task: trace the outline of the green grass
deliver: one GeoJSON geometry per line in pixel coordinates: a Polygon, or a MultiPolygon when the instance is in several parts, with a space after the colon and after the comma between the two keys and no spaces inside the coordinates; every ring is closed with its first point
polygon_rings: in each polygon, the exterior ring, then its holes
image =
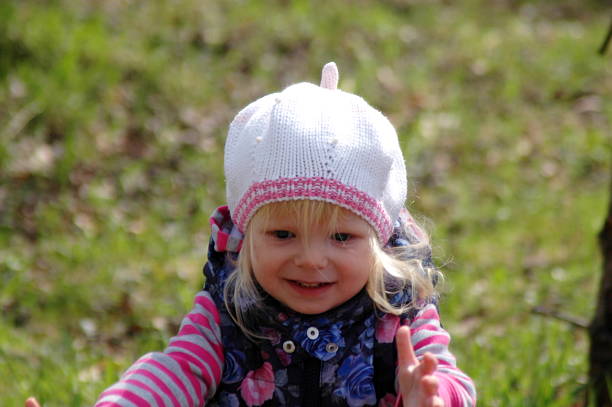
{"type": "Polygon", "coordinates": [[[258,97],[297,81],[318,82],[322,64],[335,59],[340,69],[340,88],[358,93],[387,114],[399,131],[409,173],[411,209],[429,226],[437,260],[446,275],[441,311],[461,367],[476,380],[482,406],[580,406],[585,392],[587,331],[531,311],[538,306],[590,320],[601,266],[595,237],[603,221],[610,187],[612,117],[610,56],[596,55],[611,18],[602,1],[426,1],[292,2],[226,1],[88,2],[8,0],[0,3],[0,401],[6,406],[21,405],[27,396],[35,395],[47,406],[86,406],[142,353],[163,348],[201,286],[210,211],[224,201],[222,151],[228,122],[241,107],[258,97]]]}

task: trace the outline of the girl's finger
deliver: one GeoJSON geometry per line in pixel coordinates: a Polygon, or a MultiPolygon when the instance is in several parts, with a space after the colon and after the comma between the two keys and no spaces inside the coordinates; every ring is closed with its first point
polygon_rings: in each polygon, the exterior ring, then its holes
{"type": "Polygon", "coordinates": [[[407,326],[403,326],[398,329],[396,336],[396,342],[398,357],[398,364],[400,368],[404,368],[417,365],[419,363],[416,357],[410,338],[410,328],[407,326]]]}
{"type": "Polygon", "coordinates": [[[423,403],[422,407],[445,407],[444,402],[441,398],[437,396],[434,396],[429,398],[423,403]]]}
{"type": "Polygon", "coordinates": [[[439,396],[435,396],[433,399],[432,403],[432,407],[445,407],[444,402],[439,396]]]}
{"type": "Polygon", "coordinates": [[[424,377],[423,378],[421,382],[422,388],[426,396],[429,397],[437,396],[438,394],[439,383],[438,379],[434,376],[429,375],[424,377]]]}
{"type": "Polygon", "coordinates": [[[437,358],[433,355],[427,351],[423,357],[418,368],[420,372],[423,376],[432,374],[436,371],[438,363],[437,358]]]}
{"type": "Polygon", "coordinates": [[[34,397],[31,397],[27,399],[25,403],[25,407],[40,407],[39,403],[37,401],[34,397]]]}

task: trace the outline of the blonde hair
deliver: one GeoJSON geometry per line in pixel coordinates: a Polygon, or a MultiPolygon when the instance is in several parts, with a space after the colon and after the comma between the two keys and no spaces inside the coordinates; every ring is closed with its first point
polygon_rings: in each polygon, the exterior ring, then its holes
{"type": "MultiPolygon", "coordinates": [[[[435,285],[442,275],[431,263],[431,248],[428,237],[417,224],[404,225],[408,245],[395,247],[383,247],[372,227],[369,239],[369,245],[371,252],[372,269],[366,284],[366,291],[377,309],[385,313],[400,315],[416,307],[426,299],[436,296],[435,285]],[[408,304],[393,305],[390,298],[406,290],[411,290],[411,300],[408,304]]],[[[251,268],[253,255],[252,232],[257,225],[266,225],[273,213],[291,216],[299,222],[299,226],[307,240],[310,229],[322,225],[329,228],[330,233],[334,233],[339,220],[348,211],[337,205],[317,200],[293,200],[269,203],[258,209],[249,222],[246,229],[242,248],[238,258],[236,270],[228,277],[225,288],[225,305],[235,323],[249,336],[262,337],[248,328],[246,321],[248,313],[261,307],[263,303],[262,292],[255,279],[251,268]]]]}

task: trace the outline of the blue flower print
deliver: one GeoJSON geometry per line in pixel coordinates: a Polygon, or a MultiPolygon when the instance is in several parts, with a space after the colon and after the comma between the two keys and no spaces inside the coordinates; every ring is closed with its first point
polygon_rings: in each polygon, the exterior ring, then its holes
{"type": "Polygon", "coordinates": [[[323,361],[327,361],[333,358],[336,354],[336,352],[328,352],[326,348],[327,344],[334,343],[340,347],[345,346],[345,342],[340,329],[339,324],[331,324],[328,329],[320,329],[318,337],[315,339],[310,339],[307,335],[307,328],[302,327],[296,334],[295,338],[306,351],[323,361]]]}
{"type": "Polygon", "coordinates": [[[335,383],[337,375],[338,364],[334,363],[326,363],[322,365],[321,376],[321,382],[326,383],[335,383]]]}
{"type": "Polygon", "coordinates": [[[359,339],[360,342],[366,345],[366,347],[370,349],[373,347],[373,343],[372,339],[375,333],[375,327],[374,316],[370,316],[364,321],[366,329],[360,334],[359,339]]]}
{"type": "Polygon", "coordinates": [[[218,397],[219,399],[218,404],[221,406],[234,407],[238,407],[240,406],[240,402],[238,398],[235,394],[230,394],[225,392],[221,392],[218,397]]]}
{"type": "Polygon", "coordinates": [[[374,341],[373,339],[375,332],[375,317],[370,315],[364,322],[365,328],[358,337],[358,340],[355,344],[351,349],[351,353],[357,354],[361,353],[363,348],[372,349],[374,345],[374,341]]]}
{"type": "Polygon", "coordinates": [[[338,371],[338,376],[341,380],[341,387],[335,390],[334,394],[345,399],[348,405],[358,407],[376,404],[376,395],[373,378],[374,371],[371,359],[368,363],[361,354],[356,356],[350,356],[345,359],[338,371]]]}
{"type": "Polygon", "coordinates": [[[246,358],[244,353],[237,350],[233,350],[225,353],[225,359],[224,368],[222,380],[225,383],[236,383],[240,381],[244,378],[245,374],[244,367],[246,358]]]}

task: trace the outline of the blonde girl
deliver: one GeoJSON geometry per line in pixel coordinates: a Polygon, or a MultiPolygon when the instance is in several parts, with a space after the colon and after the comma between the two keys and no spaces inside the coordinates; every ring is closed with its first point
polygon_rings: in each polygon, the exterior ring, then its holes
{"type": "Polygon", "coordinates": [[[440,276],[431,262],[430,243],[404,207],[407,192],[405,163],[392,123],[360,97],[337,89],[338,73],[335,63],[324,66],[320,86],[302,82],[261,98],[244,108],[231,123],[225,149],[225,166],[227,206],[219,207],[211,217],[211,235],[204,290],[197,294],[193,308],[164,352],[147,353],[125,372],[121,380],[102,393],[96,406],[372,406],[438,407],[475,405],[474,383],[457,367],[455,359],[448,349],[450,335],[440,327],[434,286],[440,276]]]}

